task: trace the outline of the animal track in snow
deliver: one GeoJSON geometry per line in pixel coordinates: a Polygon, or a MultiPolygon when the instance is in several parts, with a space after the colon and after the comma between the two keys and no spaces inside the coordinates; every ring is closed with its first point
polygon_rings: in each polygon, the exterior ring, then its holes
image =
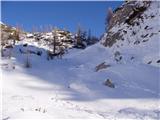
{"type": "Polygon", "coordinates": [[[55,98],[51,97],[53,98],[50,99],[57,103],[61,106],[65,107],[65,108],[78,111],[85,112],[89,114],[93,114],[101,117],[102,118],[106,118],[105,115],[104,115],[101,113],[91,110],[90,110],[85,107],[81,107],[78,105],[68,101],[62,100],[55,98]]]}

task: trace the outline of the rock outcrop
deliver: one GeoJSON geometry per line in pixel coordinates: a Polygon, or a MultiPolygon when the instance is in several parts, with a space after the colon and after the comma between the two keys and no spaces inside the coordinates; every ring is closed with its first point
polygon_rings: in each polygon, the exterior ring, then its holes
{"type": "Polygon", "coordinates": [[[113,15],[109,22],[108,29],[108,30],[104,35],[101,40],[101,42],[107,49],[111,51],[112,57],[115,58],[115,61],[120,63],[128,61],[134,61],[134,59],[138,59],[142,62],[146,64],[158,65],[159,66],[157,62],[160,58],[159,50],[160,42],[160,22],[159,24],[160,18],[160,1],[128,1],[130,2],[126,2],[120,6],[120,7],[115,10],[113,15]],[[119,52],[118,56],[115,54],[119,52]]]}
{"type": "Polygon", "coordinates": [[[124,23],[127,28],[135,26],[139,26],[141,20],[143,22],[144,19],[146,19],[146,17],[155,17],[153,16],[147,16],[143,14],[149,7],[151,3],[151,1],[128,1],[130,2],[126,2],[121,6],[119,7],[115,10],[113,15],[109,22],[108,26],[108,30],[107,34],[104,35],[103,40],[103,44],[106,46],[110,47],[118,40],[124,40],[123,35],[127,33],[127,31],[120,27],[115,30],[114,27],[117,26],[122,26],[124,23]]]}

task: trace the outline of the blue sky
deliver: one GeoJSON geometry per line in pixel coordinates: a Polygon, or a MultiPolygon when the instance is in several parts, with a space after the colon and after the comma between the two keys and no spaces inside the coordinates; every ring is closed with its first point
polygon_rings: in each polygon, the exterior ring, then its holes
{"type": "Polygon", "coordinates": [[[24,1],[19,2],[17,1],[12,2],[10,1],[3,1],[1,5],[2,9],[1,7],[2,12],[1,19],[2,22],[13,26],[18,25],[16,24],[23,25],[24,31],[31,31],[33,26],[38,26],[42,25],[43,26],[51,24],[51,25],[56,26],[59,28],[65,28],[71,32],[75,32],[79,23],[84,30],[92,29],[91,30],[92,35],[94,35],[99,36],[103,34],[105,28],[104,24],[105,22],[106,12],[108,7],[110,7],[114,9],[118,6],[122,4],[122,1],[98,1],[90,2],[82,1],[78,2],[74,1],[70,2],[69,1],[65,2],[45,1],[38,2],[24,1]]]}

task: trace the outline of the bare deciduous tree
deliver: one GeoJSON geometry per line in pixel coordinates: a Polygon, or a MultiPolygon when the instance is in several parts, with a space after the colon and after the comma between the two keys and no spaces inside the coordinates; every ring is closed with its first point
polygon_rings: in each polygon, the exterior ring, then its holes
{"type": "Polygon", "coordinates": [[[108,24],[109,25],[111,20],[113,16],[113,12],[111,8],[108,8],[107,12],[107,16],[105,22],[105,27],[106,25],[105,29],[107,32],[108,28],[108,24]]]}

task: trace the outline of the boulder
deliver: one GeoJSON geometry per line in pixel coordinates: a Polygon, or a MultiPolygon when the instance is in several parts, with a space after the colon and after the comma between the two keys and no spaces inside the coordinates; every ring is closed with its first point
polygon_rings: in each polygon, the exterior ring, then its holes
{"type": "Polygon", "coordinates": [[[105,85],[111,88],[115,88],[115,86],[111,79],[107,79],[104,83],[104,85],[105,85]]]}
{"type": "Polygon", "coordinates": [[[96,66],[95,71],[97,72],[102,69],[105,69],[111,66],[112,65],[106,65],[105,62],[102,63],[96,66]]]}

